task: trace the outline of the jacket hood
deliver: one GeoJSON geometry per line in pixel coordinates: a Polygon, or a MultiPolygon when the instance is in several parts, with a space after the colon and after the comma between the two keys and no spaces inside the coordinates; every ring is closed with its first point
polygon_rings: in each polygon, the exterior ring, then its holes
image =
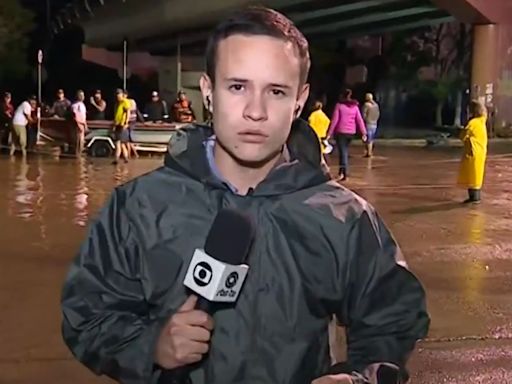
{"type": "MultiPolygon", "coordinates": [[[[269,196],[284,195],[325,183],[330,180],[330,176],[325,172],[321,165],[321,154],[316,135],[309,125],[304,120],[298,119],[292,124],[291,131],[286,144],[290,156],[289,160],[273,169],[266,178],[249,193],[253,196],[269,196]]],[[[165,160],[165,166],[196,180],[212,188],[228,190],[230,188],[213,174],[208,163],[206,152],[206,140],[213,135],[213,129],[207,125],[192,124],[179,129],[171,138],[165,160]]]]}

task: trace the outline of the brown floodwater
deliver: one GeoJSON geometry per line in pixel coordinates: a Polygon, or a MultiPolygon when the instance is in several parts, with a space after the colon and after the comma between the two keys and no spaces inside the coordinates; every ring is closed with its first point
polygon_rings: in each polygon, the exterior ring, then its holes
{"type": "MultiPolygon", "coordinates": [[[[430,310],[433,320],[429,339],[421,343],[410,364],[415,383],[512,383],[512,145],[504,144],[491,149],[489,158],[482,205],[466,207],[459,203],[466,197],[465,192],[455,187],[459,149],[388,147],[378,148],[376,158],[362,159],[360,146],[352,148],[351,177],[346,184],[375,205],[397,238],[412,269],[421,279],[427,290],[430,310]]],[[[87,226],[114,187],[162,165],[162,157],[147,157],[114,167],[107,159],[71,158],[56,159],[50,156],[30,156],[27,161],[2,155],[0,159],[0,282],[0,384],[67,383],[79,384],[109,382],[106,378],[97,378],[75,361],[62,342],[60,334],[60,290],[70,262],[78,248],[87,226]]]]}

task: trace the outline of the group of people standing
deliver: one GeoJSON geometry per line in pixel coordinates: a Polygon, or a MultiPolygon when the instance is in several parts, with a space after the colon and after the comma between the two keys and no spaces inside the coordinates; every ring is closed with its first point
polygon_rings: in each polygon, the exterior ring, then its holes
{"type": "MultiPolygon", "coordinates": [[[[323,105],[321,101],[316,101],[308,120],[310,125],[317,134],[324,152],[331,138],[335,139],[339,155],[339,168],[337,181],[346,181],[349,173],[349,147],[357,132],[359,132],[366,147],[365,157],[372,157],[374,142],[376,135],[380,114],[379,106],[370,92],[365,95],[365,102],[361,110],[357,100],[352,99],[352,90],[346,89],[342,94],[334,109],[331,120],[323,110],[323,105]]],[[[464,149],[459,172],[458,185],[468,190],[468,197],[463,203],[481,203],[481,189],[483,184],[488,143],[487,132],[487,109],[480,101],[475,100],[470,102],[468,107],[470,119],[467,125],[461,130],[460,135],[464,149]]]]}
{"type": "MultiPolygon", "coordinates": [[[[167,102],[161,98],[158,91],[152,91],[150,100],[145,105],[140,117],[141,121],[152,122],[165,122],[169,121],[184,122],[191,122],[195,121],[195,114],[185,92],[179,91],[176,99],[170,109],[167,102]]],[[[107,111],[107,101],[103,98],[101,89],[97,89],[90,98],[88,105],[85,105],[85,94],[83,90],[78,90],[76,96],[76,102],[82,102],[86,110],[87,120],[107,120],[112,117],[107,111]]],[[[45,114],[52,117],[67,118],[72,116],[72,107],[73,103],[66,97],[63,89],[59,89],[56,95],[56,99],[51,107],[45,109],[45,114]]],[[[112,112],[115,114],[118,100],[117,100],[112,112]]]]}
{"type": "Polygon", "coordinates": [[[378,104],[374,99],[372,93],[367,93],[365,97],[365,102],[361,111],[360,106],[358,101],[352,98],[352,90],[346,88],[341,95],[334,109],[331,120],[329,119],[322,109],[323,105],[321,101],[316,101],[312,112],[308,119],[309,123],[316,133],[322,143],[323,149],[331,138],[335,139],[337,145],[339,156],[339,163],[338,180],[343,181],[348,180],[349,168],[349,147],[357,132],[361,134],[362,139],[366,146],[366,150],[365,157],[373,157],[373,143],[376,136],[380,114],[380,109],[378,104]]]}
{"type": "MultiPolygon", "coordinates": [[[[122,153],[126,161],[131,153],[138,157],[137,152],[133,144],[131,132],[137,121],[160,123],[168,121],[176,121],[182,123],[192,123],[197,119],[185,92],[179,92],[170,112],[165,100],[161,99],[157,91],[152,91],[151,100],[146,104],[143,115],[139,110],[136,102],[133,98],[129,98],[127,90],[117,90],[113,118],[115,127],[126,126],[126,133],[120,133],[118,128],[114,129],[115,135],[119,142],[116,149],[116,161],[118,161],[122,153]]],[[[59,89],[56,94],[56,98],[51,107],[43,104],[41,106],[41,116],[66,119],[76,126],[76,152],[80,153],[84,150],[85,134],[88,129],[87,121],[96,120],[107,120],[107,103],[102,96],[101,90],[96,90],[86,106],[86,99],[84,90],[77,90],[75,101],[71,102],[66,96],[63,89],[59,89]]],[[[0,145],[10,148],[10,155],[14,155],[17,147],[25,157],[26,156],[30,129],[34,130],[38,120],[36,111],[38,104],[36,96],[31,96],[21,103],[16,110],[13,105],[11,93],[5,92],[0,103],[0,145]]]]}
{"type": "MultiPolygon", "coordinates": [[[[351,89],[346,89],[342,94],[334,109],[331,119],[324,113],[322,101],[316,101],[308,120],[311,127],[315,130],[324,152],[330,138],[335,140],[339,155],[338,181],[347,181],[349,173],[349,147],[358,131],[366,147],[365,157],[372,157],[374,142],[378,128],[380,109],[372,94],[367,92],[362,109],[357,100],[353,99],[351,89]]],[[[465,203],[480,203],[487,151],[487,114],[485,106],[480,101],[472,101],[469,106],[470,120],[459,136],[465,146],[459,174],[458,183],[468,189],[468,198],[465,203]]],[[[134,99],[129,97],[127,91],[118,89],[116,93],[117,102],[114,117],[114,135],[116,142],[116,156],[114,163],[118,162],[122,156],[125,162],[133,155],[138,157],[133,141],[132,133],[137,121],[163,121],[168,113],[166,103],[160,99],[156,91],[152,93],[152,100],[146,107],[146,117],[142,116],[134,99]]],[[[0,145],[9,147],[9,152],[12,157],[18,146],[23,156],[27,154],[27,126],[36,123],[36,115],[37,100],[34,95],[26,99],[15,109],[12,103],[12,95],[6,91],[0,103],[0,145]]],[[[47,113],[52,116],[65,118],[70,114],[77,128],[77,151],[82,152],[84,143],[84,136],[87,129],[87,120],[104,120],[107,105],[100,90],[96,90],[90,101],[89,109],[85,104],[85,93],[80,89],[76,95],[76,100],[73,104],[66,98],[63,89],[58,89],[57,98],[47,113]]],[[[172,110],[181,122],[195,122],[195,115],[184,92],[180,92],[172,110]]]]}

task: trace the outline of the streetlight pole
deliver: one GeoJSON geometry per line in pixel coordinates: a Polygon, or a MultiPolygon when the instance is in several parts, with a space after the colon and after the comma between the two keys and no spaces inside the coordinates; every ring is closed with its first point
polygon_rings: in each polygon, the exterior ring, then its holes
{"type": "Polygon", "coordinates": [[[38,69],[37,74],[38,90],[38,94],[37,117],[37,138],[36,143],[40,142],[39,141],[40,135],[41,111],[42,101],[42,68],[43,56],[43,52],[40,48],[40,50],[38,50],[37,61],[38,69]]]}
{"type": "Polygon", "coordinates": [[[37,62],[38,69],[37,67],[37,72],[38,92],[38,103],[41,104],[42,100],[42,68],[43,56],[43,52],[40,48],[40,50],[38,50],[37,62]]]}
{"type": "Polygon", "coordinates": [[[126,90],[127,88],[127,75],[128,47],[128,42],[126,38],[123,41],[123,89],[126,90]]]}

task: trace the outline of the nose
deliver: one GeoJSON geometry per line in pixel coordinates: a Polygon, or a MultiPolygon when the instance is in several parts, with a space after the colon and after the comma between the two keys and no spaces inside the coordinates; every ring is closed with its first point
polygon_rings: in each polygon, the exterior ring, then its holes
{"type": "Polygon", "coordinates": [[[263,121],[267,120],[268,115],[266,102],[263,97],[262,93],[255,93],[250,95],[247,101],[244,111],[244,118],[254,121],[263,121]]]}

